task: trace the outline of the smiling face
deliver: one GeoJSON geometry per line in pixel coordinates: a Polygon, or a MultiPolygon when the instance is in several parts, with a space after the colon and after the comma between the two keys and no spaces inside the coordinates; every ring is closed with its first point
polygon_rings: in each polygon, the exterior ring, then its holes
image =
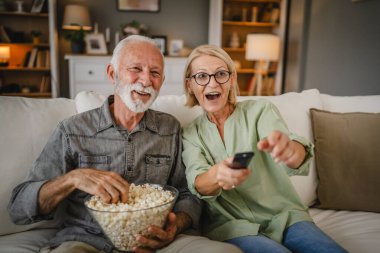
{"type": "MultiPolygon", "coordinates": [[[[190,94],[194,94],[200,105],[207,113],[215,114],[222,113],[226,110],[229,110],[228,98],[230,90],[232,87],[232,79],[233,72],[228,81],[222,84],[220,84],[215,80],[215,76],[212,76],[208,84],[204,86],[198,85],[193,77],[187,79],[186,84],[187,89],[190,94]]],[[[220,75],[223,75],[224,71],[229,71],[227,64],[221,59],[217,57],[208,55],[201,55],[193,60],[191,64],[191,76],[198,74],[202,79],[205,75],[201,73],[212,75],[216,74],[218,80],[223,80],[220,75]]]]}
{"type": "Polygon", "coordinates": [[[157,96],[164,80],[163,67],[163,58],[159,50],[156,46],[146,42],[135,41],[124,47],[119,58],[119,62],[117,66],[110,65],[108,68],[108,74],[115,85],[115,95],[121,99],[127,108],[134,112],[138,113],[143,112],[149,108],[157,96]]]}

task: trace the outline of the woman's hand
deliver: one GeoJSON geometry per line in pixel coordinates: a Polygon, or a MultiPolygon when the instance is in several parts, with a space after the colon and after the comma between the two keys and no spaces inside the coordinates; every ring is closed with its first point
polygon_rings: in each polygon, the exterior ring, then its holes
{"type": "Polygon", "coordinates": [[[262,151],[270,153],[276,163],[283,163],[289,167],[295,169],[299,167],[305,159],[306,153],[305,149],[303,145],[295,141],[290,140],[288,136],[279,131],[272,131],[268,136],[268,137],[261,140],[257,143],[257,148],[262,151]]]}
{"type": "Polygon", "coordinates": [[[221,188],[225,190],[229,190],[243,183],[247,179],[251,172],[249,169],[232,169],[232,163],[233,157],[231,157],[211,167],[208,171],[197,176],[195,180],[195,187],[198,192],[202,195],[209,196],[215,196],[220,192],[221,188]]]}
{"type": "Polygon", "coordinates": [[[215,177],[220,187],[225,190],[229,190],[241,184],[249,177],[251,170],[247,169],[248,168],[240,169],[233,169],[232,166],[232,162],[233,158],[231,157],[230,157],[218,164],[215,173],[215,177]]]}

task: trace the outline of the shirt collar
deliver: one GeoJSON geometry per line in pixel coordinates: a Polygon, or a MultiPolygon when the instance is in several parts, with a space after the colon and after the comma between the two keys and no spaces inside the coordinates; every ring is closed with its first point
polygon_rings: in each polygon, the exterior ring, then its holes
{"type": "MultiPolygon", "coordinates": [[[[110,95],[105,101],[100,108],[99,122],[97,130],[97,132],[99,132],[111,127],[115,127],[117,126],[113,119],[110,109],[110,105],[114,102],[114,95],[110,95]]],[[[136,130],[144,130],[147,128],[151,130],[151,131],[158,132],[158,125],[156,121],[154,112],[150,109],[148,109],[144,114],[143,118],[141,120],[136,127],[136,130]]]]}

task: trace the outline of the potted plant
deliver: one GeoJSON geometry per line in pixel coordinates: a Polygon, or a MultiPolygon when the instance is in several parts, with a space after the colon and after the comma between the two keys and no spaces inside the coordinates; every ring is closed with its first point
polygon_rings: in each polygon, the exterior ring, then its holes
{"type": "Polygon", "coordinates": [[[121,25],[121,30],[124,37],[126,37],[130,35],[137,35],[137,34],[146,36],[148,32],[148,28],[143,24],[142,24],[137,21],[133,20],[132,22],[125,24],[121,25]]]}
{"type": "Polygon", "coordinates": [[[65,35],[65,39],[69,40],[71,43],[71,49],[72,53],[76,54],[80,54],[84,53],[85,45],[85,41],[84,39],[85,35],[85,31],[81,28],[80,30],[76,30],[66,31],[65,35]]]}

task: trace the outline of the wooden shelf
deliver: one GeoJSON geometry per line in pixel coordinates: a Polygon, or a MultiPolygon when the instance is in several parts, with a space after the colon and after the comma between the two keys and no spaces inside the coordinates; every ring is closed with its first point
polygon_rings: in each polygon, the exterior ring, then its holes
{"type": "Polygon", "coordinates": [[[27,17],[47,17],[50,15],[47,13],[37,13],[23,12],[19,13],[21,12],[2,11],[0,11],[0,15],[17,16],[24,17],[22,16],[27,17]]]}
{"type": "Polygon", "coordinates": [[[44,93],[36,92],[33,92],[29,93],[1,93],[0,96],[17,96],[28,97],[39,98],[37,97],[46,98],[50,98],[52,97],[52,93],[48,92],[44,93]]]}
{"type": "Polygon", "coordinates": [[[39,43],[23,42],[12,42],[8,43],[0,42],[0,45],[3,46],[19,46],[36,47],[49,47],[49,43],[39,43]]]}
{"type": "Polygon", "coordinates": [[[223,21],[222,24],[224,25],[239,26],[256,27],[275,27],[279,25],[278,23],[262,22],[251,22],[233,21],[223,21]]]}
{"type": "MultiPolygon", "coordinates": [[[[252,74],[259,73],[259,70],[252,68],[239,68],[241,69],[237,69],[237,73],[240,74],[252,74]]],[[[276,69],[270,69],[266,72],[262,74],[272,74],[276,73],[276,69]]]]}
{"type": "MultiPolygon", "coordinates": [[[[0,42],[0,46],[9,47],[10,54],[9,65],[0,67],[1,87],[0,96],[17,96],[39,98],[57,97],[58,89],[58,66],[57,68],[58,45],[56,33],[57,29],[55,22],[56,18],[56,1],[42,1],[42,12],[30,12],[31,7],[36,0],[24,0],[24,12],[16,12],[16,9],[8,9],[5,11],[0,11],[0,23],[3,27],[10,40],[4,39],[0,42]],[[39,39],[34,38],[37,33],[39,35],[39,39]]],[[[7,0],[6,2],[14,7],[14,1],[7,0]]]]}
{"type": "Polygon", "coordinates": [[[34,71],[45,72],[49,72],[50,70],[50,68],[40,68],[32,67],[34,68],[21,67],[15,66],[12,66],[8,67],[0,67],[0,70],[3,71],[34,71]]]}
{"type": "Polygon", "coordinates": [[[245,52],[245,48],[234,48],[224,47],[223,49],[227,52],[241,52],[241,53],[245,52]]]}
{"type": "Polygon", "coordinates": [[[251,68],[239,68],[241,69],[237,69],[237,73],[240,74],[253,74],[259,72],[255,69],[251,68]]]}

